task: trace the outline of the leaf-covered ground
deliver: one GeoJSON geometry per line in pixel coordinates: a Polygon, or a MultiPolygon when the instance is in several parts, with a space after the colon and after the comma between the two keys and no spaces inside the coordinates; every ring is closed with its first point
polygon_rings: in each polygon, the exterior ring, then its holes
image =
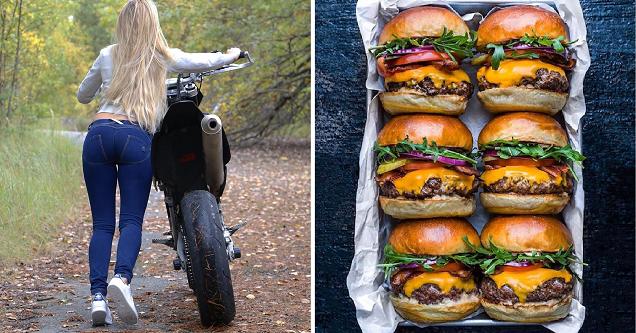
{"type": "MultiPolygon", "coordinates": [[[[246,220],[249,224],[235,234],[234,241],[242,249],[243,257],[231,264],[236,303],[237,317],[230,326],[214,329],[221,332],[310,332],[310,159],[308,146],[299,147],[247,149],[235,150],[230,166],[228,185],[222,203],[226,222],[229,226],[246,220]]],[[[84,203],[76,215],[53,233],[49,253],[35,256],[30,262],[0,268],[0,332],[38,331],[49,332],[97,332],[108,331],[121,332],[208,331],[200,327],[195,297],[188,287],[184,271],[172,271],[173,250],[163,245],[149,243],[152,238],[160,238],[162,233],[168,229],[161,193],[153,191],[145,218],[142,249],[137,264],[133,281],[134,295],[141,321],[135,326],[126,326],[117,320],[117,304],[110,303],[117,323],[107,328],[91,328],[89,319],[90,305],[88,277],[87,252],[91,226],[91,219],[86,197],[78,198],[84,203]]],[[[115,257],[115,239],[111,261],[111,275],[115,257]]]]}

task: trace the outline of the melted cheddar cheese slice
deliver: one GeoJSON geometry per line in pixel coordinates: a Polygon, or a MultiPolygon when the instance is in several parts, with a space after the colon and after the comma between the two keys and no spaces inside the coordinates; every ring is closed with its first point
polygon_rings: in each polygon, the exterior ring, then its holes
{"type": "Polygon", "coordinates": [[[416,82],[422,81],[426,77],[430,78],[435,86],[440,89],[444,83],[458,83],[463,81],[467,82],[471,82],[466,72],[460,69],[450,72],[442,71],[432,66],[424,66],[418,68],[395,73],[386,77],[385,78],[385,83],[394,82],[403,82],[412,80],[416,82]]]}
{"type": "Polygon", "coordinates": [[[544,68],[550,71],[558,72],[560,75],[565,76],[565,72],[562,68],[537,60],[502,60],[499,67],[496,71],[491,67],[481,67],[477,73],[477,78],[479,79],[483,77],[490,83],[498,84],[500,88],[515,86],[524,78],[535,78],[537,70],[544,68]]]}
{"type": "MultiPolygon", "coordinates": [[[[547,182],[551,179],[549,174],[535,167],[521,166],[507,166],[496,169],[484,171],[480,177],[483,181],[485,185],[490,185],[505,177],[511,178],[520,177],[528,180],[531,182],[538,183],[547,182]]],[[[557,183],[562,183],[562,176],[557,176],[554,181],[557,183]]]]}
{"type": "Polygon", "coordinates": [[[539,268],[526,271],[516,272],[504,271],[498,274],[489,276],[496,284],[498,288],[508,285],[518,297],[520,302],[525,302],[528,294],[535,290],[543,283],[553,278],[562,278],[567,282],[571,282],[572,276],[566,269],[556,270],[544,268],[539,268]]]}
{"type": "Polygon", "coordinates": [[[414,291],[418,289],[423,285],[428,283],[437,285],[441,290],[442,293],[448,293],[454,287],[460,290],[470,291],[476,288],[476,284],[472,278],[464,279],[452,276],[449,272],[425,272],[407,281],[403,288],[404,294],[408,297],[410,297],[414,291]]]}
{"type": "Polygon", "coordinates": [[[425,183],[431,178],[440,178],[443,183],[450,187],[461,188],[471,188],[475,177],[471,175],[470,176],[459,172],[441,167],[436,168],[432,168],[416,170],[408,173],[405,176],[394,181],[394,184],[397,190],[400,194],[407,193],[420,193],[425,183]]]}

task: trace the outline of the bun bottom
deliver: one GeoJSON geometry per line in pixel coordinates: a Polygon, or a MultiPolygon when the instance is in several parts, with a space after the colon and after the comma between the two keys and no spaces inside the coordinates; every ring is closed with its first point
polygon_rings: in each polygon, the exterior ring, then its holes
{"type": "Polygon", "coordinates": [[[431,198],[420,200],[399,199],[380,196],[379,201],[384,213],[398,219],[432,218],[435,217],[464,217],[472,215],[475,210],[475,200],[472,196],[468,198],[457,196],[436,196],[431,198]]]}
{"type": "Polygon", "coordinates": [[[497,320],[528,323],[542,323],[554,321],[564,318],[568,315],[572,299],[571,294],[560,299],[541,302],[517,303],[510,305],[491,303],[482,298],[481,304],[489,317],[497,320]]]}
{"type": "Polygon", "coordinates": [[[447,115],[461,115],[465,110],[468,102],[466,98],[458,95],[445,95],[427,96],[420,94],[401,91],[403,92],[384,92],[380,93],[380,99],[385,110],[392,115],[410,113],[427,113],[447,115]]]}
{"type": "Polygon", "coordinates": [[[565,105],[568,97],[568,93],[559,93],[546,90],[515,87],[508,87],[506,88],[493,88],[478,92],[478,97],[485,108],[492,113],[496,113],[514,111],[525,111],[545,113],[550,115],[554,115],[560,111],[565,105]]]}
{"type": "Polygon", "coordinates": [[[503,214],[559,214],[569,202],[570,197],[568,193],[556,194],[524,195],[520,194],[500,193],[492,193],[482,192],[480,195],[480,200],[483,207],[490,213],[503,214]]]}
{"type": "Polygon", "coordinates": [[[479,296],[464,293],[458,301],[446,300],[437,304],[419,304],[416,299],[410,298],[403,295],[397,296],[391,293],[390,299],[397,312],[405,319],[418,323],[435,323],[459,320],[464,318],[478,309],[480,305],[480,301],[479,296]]]}

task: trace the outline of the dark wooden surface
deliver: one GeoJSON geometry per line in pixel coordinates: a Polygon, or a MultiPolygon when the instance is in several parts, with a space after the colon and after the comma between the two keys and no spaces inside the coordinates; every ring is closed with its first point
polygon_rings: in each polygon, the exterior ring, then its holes
{"type": "MultiPolygon", "coordinates": [[[[630,1],[581,0],[587,25],[592,65],[586,76],[585,91],[587,110],[583,125],[584,153],[588,158],[584,172],[586,198],[584,241],[585,259],[589,264],[584,273],[584,303],[586,307],[586,317],[582,332],[634,332],[634,57],[634,3],[630,1]]],[[[353,247],[355,195],[358,175],[358,157],[365,119],[365,89],[366,61],[355,17],[355,0],[316,0],[316,252],[316,332],[358,332],[354,306],[348,295],[345,280],[353,254],[353,247]]],[[[419,330],[423,332],[547,332],[541,327],[508,328],[487,328],[434,328],[419,330]]]]}

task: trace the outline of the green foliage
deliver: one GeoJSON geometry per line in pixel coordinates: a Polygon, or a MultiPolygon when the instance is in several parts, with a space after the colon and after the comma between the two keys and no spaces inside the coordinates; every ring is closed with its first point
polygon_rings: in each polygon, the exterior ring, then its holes
{"type": "MultiPolygon", "coordinates": [[[[204,83],[203,91],[207,94],[201,107],[204,112],[219,111],[231,140],[246,140],[289,132],[280,128],[304,128],[310,121],[310,1],[261,0],[253,1],[244,0],[224,1],[177,0],[173,1],[157,0],[162,28],[170,46],[189,52],[223,51],[234,46],[250,52],[257,63],[251,68],[211,78],[204,83]]],[[[98,101],[85,105],[78,103],[75,96],[79,84],[102,48],[112,43],[118,12],[126,2],[122,0],[54,0],[22,1],[22,16],[16,9],[21,0],[0,1],[0,15],[7,18],[0,21],[0,31],[4,31],[0,39],[0,122],[27,123],[35,119],[53,115],[72,118],[83,117],[88,119],[99,106],[98,101]],[[21,29],[17,32],[18,16],[21,20],[21,29]]]]}
{"type": "Polygon", "coordinates": [[[292,124],[310,124],[310,75],[311,71],[310,56],[310,1],[263,1],[240,0],[232,1],[193,1],[179,0],[168,2],[164,1],[158,2],[163,30],[170,45],[191,52],[204,52],[214,50],[224,50],[233,46],[249,51],[256,63],[247,69],[211,78],[203,83],[203,91],[208,93],[201,106],[205,113],[218,109],[228,131],[228,136],[235,141],[253,140],[262,137],[281,133],[280,129],[292,124]]]}
{"type": "Polygon", "coordinates": [[[66,222],[83,191],[81,184],[81,159],[80,148],[66,139],[47,130],[37,130],[31,127],[12,127],[4,127],[0,135],[0,197],[0,264],[26,259],[35,251],[46,249],[47,240],[55,231],[58,225],[66,222]]]}

